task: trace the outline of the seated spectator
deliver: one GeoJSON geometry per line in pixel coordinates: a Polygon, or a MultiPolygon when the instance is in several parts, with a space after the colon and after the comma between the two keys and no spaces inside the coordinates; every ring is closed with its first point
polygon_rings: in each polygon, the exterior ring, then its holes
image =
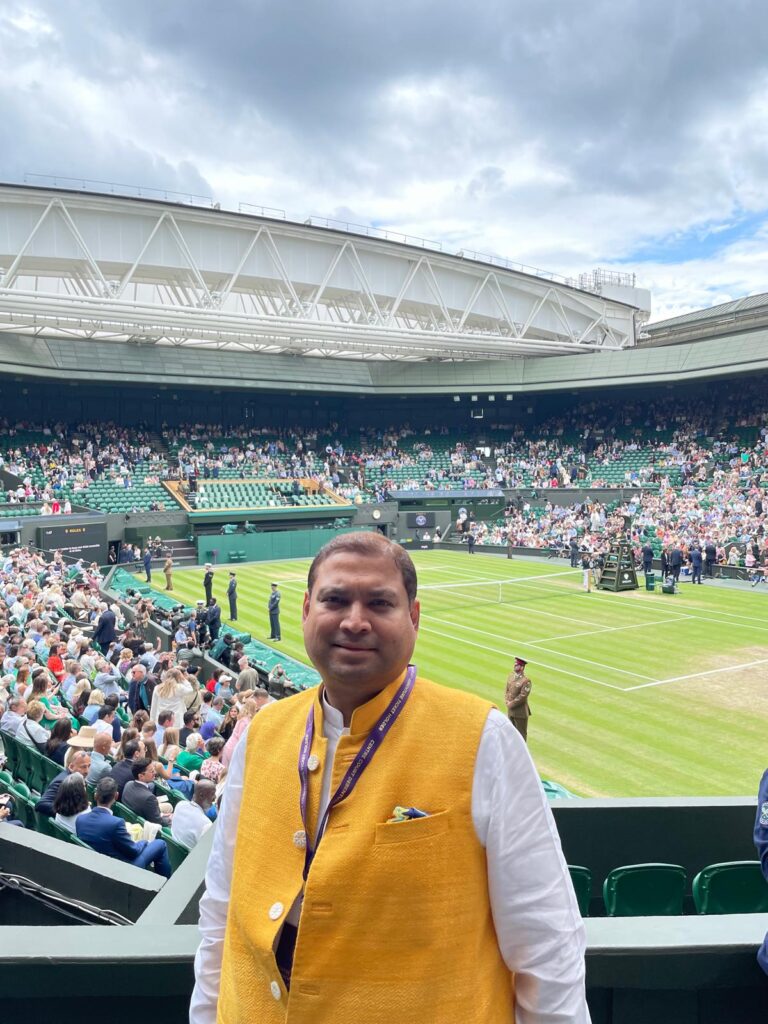
{"type": "Polygon", "coordinates": [[[224,779],[226,775],[226,769],[221,761],[221,757],[226,741],[220,736],[214,736],[206,742],[206,749],[208,756],[203,762],[200,768],[200,775],[204,778],[209,780],[218,786],[224,779]]]}
{"type": "Polygon", "coordinates": [[[67,674],[65,668],[64,663],[59,653],[63,646],[57,643],[52,643],[49,652],[47,663],[47,668],[55,678],[60,685],[67,674]]]}
{"type": "Polygon", "coordinates": [[[219,728],[223,720],[225,711],[224,706],[224,699],[220,696],[215,696],[211,702],[211,706],[206,719],[205,726],[213,725],[214,730],[219,728]]]}
{"type": "Polygon", "coordinates": [[[39,701],[45,709],[41,724],[50,731],[58,720],[69,717],[68,712],[61,705],[56,694],[58,684],[51,685],[51,678],[48,674],[46,669],[41,668],[33,672],[31,694],[29,699],[33,701],[39,701]]]}
{"type": "MultiPolygon", "coordinates": [[[[113,766],[108,757],[112,749],[112,743],[111,736],[107,733],[100,733],[93,737],[93,747],[91,755],[91,763],[86,782],[90,785],[96,785],[102,778],[110,773],[113,766]]],[[[88,727],[83,727],[82,732],[88,727]]]]}
{"type": "Polygon", "coordinates": [[[68,768],[59,773],[49,784],[36,805],[36,811],[49,817],[54,817],[54,802],[59,789],[63,781],[71,774],[79,774],[85,779],[90,769],[90,755],[87,751],[77,750],[70,758],[68,768]]]}
{"type": "Polygon", "coordinates": [[[256,696],[248,699],[244,702],[236,724],[226,743],[222,756],[222,762],[225,768],[228,768],[235,750],[251,721],[257,712],[271,700],[266,691],[260,690],[256,696]]]}
{"type": "Polygon", "coordinates": [[[71,692],[70,702],[74,715],[79,718],[82,717],[89,700],[91,692],[91,685],[86,675],[79,675],[74,688],[71,692]]]}
{"type": "Polygon", "coordinates": [[[212,825],[208,813],[213,806],[216,795],[216,787],[213,782],[205,779],[200,779],[195,783],[192,800],[181,802],[176,805],[171,828],[172,835],[175,840],[190,849],[196,845],[200,838],[212,825]]]}
{"type": "Polygon", "coordinates": [[[99,688],[106,698],[111,695],[115,695],[119,698],[127,699],[124,691],[121,685],[122,677],[117,666],[112,665],[105,658],[99,658],[96,663],[96,674],[93,680],[93,688],[99,688]]]}
{"type": "Polygon", "coordinates": [[[7,709],[0,719],[0,732],[4,732],[12,736],[16,736],[19,729],[25,719],[27,712],[27,702],[21,697],[12,696],[8,702],[7,709]]]}
{"type": "Polygon", "coordinates": [[[162,840],[133,842],[128,834],[125,822],[113,815],[112,808],[117,799],[117,787],[113,779],[105,776],[96,786],[94,809],[89,813],[76,817],[76,835],[96,851],[142,868],[154,865],[154,871],[164,877],[170,877],[171,870],[166,843],[162,840]]]}
{"type": "Polygon", "coordinates": [[[179,736],[179,741],[182,748],[186,748],[187,739],[193,733],[197,732],[202,724],[200,716],[196,711],[189,710],[184,713],[183,720],[183,727],[180,731],[179,736]]]}
{"type": "Polygon", "coordinates": [[[176,758],[176,763],[182,768],[188,771],[199,771],[206,757],[205,746],[205,742],[202,737],[198,732],[192,732],[187,737],[185,745],[176,758]]]}
{"type": "Polygon", "coordinates": [[[16,734],[16,739],[21,743],[39,751],[43,752],[48,741],[50,733],[40,723],[46,710],[40,702],[34,701],[28,705],[25,719],[20,725],[16,734]]]}
{"type": "Polygon", "coordinates": [[[105,705],[99,709],[97,719],[94,724],[97,734],[102,732],[107,733],[113,740],[113,726],[116,716],[115,709],[109,705],[105,705]]]}
{"type": "Polygon", "coordinates": [[[22,821],[14,818],[15,809],[12,797],[8,793],[0,794],[0,824],[6,824],[23,828],[24,825],[22,821]]]}
{"type": "Polygon", "coordinates": [[[164,732],[164,740],[158,747],[159,756],[170,762],[176,758],[180,750],[179,737],[179,730],[173,727],[167,727],[164,732]]]}
{"type": "Polygon", "coordinates": [[[133,771],[135,763],[140,762],[143,757],[144,749],[143,744],[134,739],[127,742],[123,748],[123,759],[116,761],[108,775],[115,780],[118,791],[118,799],[122,800],[124,788],[134,779],[133,771]]]}
{"type": "Polygon", "coordinates": [[[174,717],[173,712],[166,711],[160,713],[157,723],[157,727],[155,732],[154,741],[159,749],[164,742],[164,736],[166,729],[173,726],[174,717]]]}
{"type": "Polygon", "coordinates": [[[132,770],[132,779],[124,786],[121,799],[124,804],[147,821],[156,824],[166,826],[170,825],[172,820],[172,814],[162,815],[158,799],[154,792],[154,782],[157,774],[154,763],[147,759],[133,761],[132,770]]]}
{"type": "Polygon", "coordinates": [[[144,726],[150,719],[149,713],[146,710],[142,709],[134,713],[130,724],[132,728],[134,728],[142,732],[144,726]]]}
{"type": "Polygon", "coordinates": [[[92,725],[97,721],[99,711],[104,705],[105,698],[103,692],[98,689],[92,689],[89,695],[87,705],[81,717],[85,720],[87,724],[92,725]]]}
{"type": "Polygon", "coordinates": [[[64,779],[58,789],[53,803],[54,821],[76,834],[75,822],[79,815],[85,813],[89,810],[85,781],[82,775],[74,772],[64,779]]]}
{"type": "Polygon", "coordinates": [[[68,745],[73,732],[72,725],[69,717],[56,722],[49,736],[44,752],[47,757],[64,767],[64,760],[69,748],[68,745]]]}

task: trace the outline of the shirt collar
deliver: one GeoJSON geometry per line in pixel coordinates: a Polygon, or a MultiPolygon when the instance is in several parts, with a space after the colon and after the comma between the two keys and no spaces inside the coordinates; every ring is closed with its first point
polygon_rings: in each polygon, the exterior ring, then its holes
{"type": "Polygon", "coordinates": [[[319,687],[320,692],[315,699],[315,729],[322,729],[324,725],[339,734],[360,735],[367,735],[384,712],[392,702],[398,689],[406,675],[407,668],[369,701],[355,709],[351,718],[350,727],[345,728],[343,722],[343,714],[327,702],[324,687],[319,687]]]}

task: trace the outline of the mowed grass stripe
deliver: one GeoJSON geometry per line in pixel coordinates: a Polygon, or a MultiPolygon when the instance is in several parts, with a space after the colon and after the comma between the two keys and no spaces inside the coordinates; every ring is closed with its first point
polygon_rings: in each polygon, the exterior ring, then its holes
{"type": "MultiPolygon", "coordinates": [[[[524,641],[534,688],[529,736],[531,752],[542,775],[564,782],[577,793],[614,796],[752,794],[764,759],[764,721],[745,698],[717,697],[717,679],[677,683],[627,692],[624,687],[642,681],[614,670],[621,669],[662,680],[711,668],[710,656],[733,666],[758,659],[761,647],[768,658],[768,619],[761,616],[766,595],[703,587],[671,597],[640,591],[618,594],[580,592],[576,583],[567,588],[545,578],[553,572],[561,572],[567,563],[532,563],[446,552],[414,552],[421,584],[537,577],[536,581],[519,584],[520,596],[503,605],[480,600],[470,609],[463,600],[472,588],[461,588],[459,598],[438,600],[445,591],[427,589],[421,594],[424,617],[415,656],[420,672],[436,681],[472,692],[503,706],[504,683],[514,655],[524,641]],[[439,624],[442,635],[429,632],[431,615],[451,619],[451,626],[439,624]],[[589,631],[589,635],[546,640],[548,634],[589,631]],[[569,660],[573,655],[609,666],[604,669],[569,660]],[[505,639],[483,638],[483,632],[501,635],[505,639]],[[612,689],[576,674],[620,687],[612,689]],[[463,624],[481,632],[462,630],[463,624]]],[[[281,582],[283,643],[274,647],[305,662],[300,617],[308,560],[237,565],[240,616],[237,626],[260,640],[268,634],[267,600],[271,578],[281,582]]],[[[202,596],[203,568],[174,573],[175,597],[191,602],[202,596]]],[[[217,569],[213,590],[226,616],[227,568],[217,569]]],[[[734,697],[750,683],[734,672],[734,697]]],[[[768,671],[754,678],[768,689],[768,671]]]]}

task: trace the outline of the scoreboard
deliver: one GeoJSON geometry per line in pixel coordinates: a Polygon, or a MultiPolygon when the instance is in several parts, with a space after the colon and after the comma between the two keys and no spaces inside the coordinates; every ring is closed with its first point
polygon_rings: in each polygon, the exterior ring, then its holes
{"type": "Polygon", "coordinates": [[[71,524],[39,527],[37,531],[37,544],[40,549],[48,551],[61,550],[63,554],[75,559],[82,558],[88,562],[97,562],[100,566],[107,563],[108,551],[106,522],[99,523],[71,524]]]}
{"type": "Polygon", "coordinates": [[[410,512],[406,514],[406,524],[409,529],[431,529],[435,528],[436,518],[435,512],[410,512]]]}

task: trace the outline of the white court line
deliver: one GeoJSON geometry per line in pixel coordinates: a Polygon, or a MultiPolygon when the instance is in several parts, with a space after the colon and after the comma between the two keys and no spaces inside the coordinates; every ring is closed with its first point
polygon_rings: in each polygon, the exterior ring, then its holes
{"type": "MultiPolygon", "coordinates": [[[[445,633],[427,626],[420,625],[419,632],[426,632],[445,637],[459,643],[479,648],[483,650],[498,653],[510,659],[514,658],[514,653],[507,650],[502,650],[483,644],[476,643],[465,638],[445,633]]],[[[557,667],[545,664],[537,661],[537,666],[590,683],[624,693],[626,688],[588,677],[557,667]]]]}
{"type": "Polygon", "coordinates": [[[738,665],[725,667],[662,680],[624,688],[624,692],[629,692],[645,688],[658,686],[674,682],[697,678],[709,675],[735,671],[749,668],[761,665],[768,664],[768,658],[738,665]]]}
{"type": "Polygon", "coordinates": [[[530,643],[544,643],[558,640],[618,631],[640,628],[646,628],[659,625],[677,623],[685,619],[696,618],[693,616],[681,616],[673,618],[616,627],[605,627],[595,630],[544,638],[534,641],[530,643]]]}
{"type": "MultiPolygon", "coordinates": [[[[536,647],[536,642],[527,642],[514,640],[515,646],[528,647],[534,647],[556,655],[597,667],[646,680],[652,680],[653,677],[618,668],[614,666],[579,657],[571,654],[536,647]]],[[[508,638],[491,632],[440,618],[432,615],[428,615],[429,621],[435,621],[450,625],[456,628],[507,641],[508,638]]]]}

